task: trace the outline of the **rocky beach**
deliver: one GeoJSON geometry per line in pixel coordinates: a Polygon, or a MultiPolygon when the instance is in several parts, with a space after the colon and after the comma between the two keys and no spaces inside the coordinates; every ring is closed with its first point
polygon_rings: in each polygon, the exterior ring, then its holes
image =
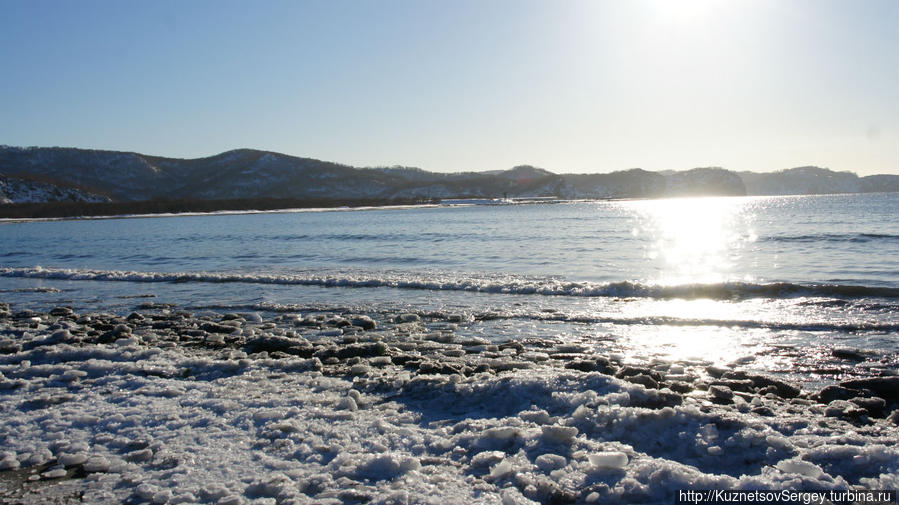
{"type": "Polygon", "coordinates": [[[499,343],[456,334],[466,317],[443,313],[362,314],[336,311],[279,314],[188,312],[163,303],[146,302],[129,314],[79,313],[62,306],[45,313],[0,304],[0,496],[7,503],[332,503],[672,503],[677,489],[894,489],[899,486],[899,377],[888,375],[849,380],[811,392],[773,376],[699,362],[622,362],[621,356],[597,354],[590,345],[528,337],[499,343]]]}

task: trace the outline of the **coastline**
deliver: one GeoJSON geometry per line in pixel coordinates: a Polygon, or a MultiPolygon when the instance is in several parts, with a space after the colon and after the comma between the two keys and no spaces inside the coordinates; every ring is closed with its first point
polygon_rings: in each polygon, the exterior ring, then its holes
{"type": "Polygon", "coordinates": [[[534,338],[498,343],[454,334],[460,317],[442,313],[417,314],[287,313],[266,319],[255,313],[187,313],[150,303],[130,315],[78,314],[62,306],[46,314],[0,306],[0,408],[3,415],[0,496],[15,503],[44,503],[76,496],[93,503],[145,502],[262,503],[271,498],[281,503],[345,503],[349,501],[387,503],[671,503],[678,489],[895,489],[899,483],[899,418],[894,377],[862,379],[807,392],[774,377],[748,374],[737,369],[708,367],[697,373],[665,361],[638,366],[592,352],[587,345],[534,338]]]}

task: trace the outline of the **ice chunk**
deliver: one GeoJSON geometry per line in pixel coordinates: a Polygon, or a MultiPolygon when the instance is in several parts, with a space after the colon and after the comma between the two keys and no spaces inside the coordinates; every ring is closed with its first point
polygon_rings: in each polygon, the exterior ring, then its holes
{"type": "Polygon", "coordinates": [[[502,505],[538,505],[538,503],[523,496],[517,488],[511,487],[503,490],[502,493],[502,505]]]}
{"type": "Polygon", "coordinates": [[[577,435],[578,433],[578,428],[573,427],[553,425],[553,426],[544,425],[542,428],[542,437],[549,442],[565,444],[570,444],[577,435]]]}
{"type": "Polygon", "coordinates": [[[86,472],[92,473],[96,472],[99,473],[104,472],[108,472],[110,468],[110,464],[108,460],[104,457],[100,456],[92,456],[85,462],[83,467],[86,472]]]}
{"type": "Polygon", "coordinates": [[[392,453],[388,453],[372,457],[358,466],[354,472],[357,477],[365,478],[373,480],[378,480],[393,479],[410,471],[421,469],[421,464],[417,458],[411,456],[392,453]]]}
{"type": "Polygon", "coordinates": [[[67,474],[66,470],[62,468],[55,468],[41,474],[41,477],[45,479],[55,479],[65,477],[67,474]]]}
{"type": "Polygon", "coordinates": [[[18,468],[20,464],[16,456],[16,453],[11,451],[5,451],[2,453],[0,453],[0,471],[14,469],[18,468]]]}
{"type": "Polygon", "coordinates": [[[85,463],[88,459],[87,455],[80,453],[71,454],[67,453],[63,453],[58,456],[58,463],[64,467],[68,467],[77,465],[85,463]]]}
{"type": "Polygon", "coordinates": [[[535,461],[536,466],[545,472],[559,469],[564,467],[568,464],[566,458],[562,456],[554,454],[544,454],[537,457],[535,461]]]}
{"type": "Polygon", "coordinates": [[[628,463],[628,457],[625,453],[618,451],[607,451],[588,455],[588,460],[594,467],[604,469],[624,469],[628,463]]]}
{"type": "Polygon", "coordinates": [[[339,410],[345,410],[353,412],[358,410],[358,406],[355,400],[352,397],[348,396],[341,399],[336,408],[339,410]]]}
{"type": "Polygon", "coordinates": [[[504,477],[508,476],[514,472],[514,468],[511,462],[504,459],[504,460],[495,465],[491,470],[490,474],[490,478],[494,480],[502,479],[504,477]]]}
{"type": "Polygon", "coordinates": [[[783,460],[777,463],[776,468],[786,473],[798,474],[817,479],[819,479],[826,474],[820,467],[812,463],[798,459],[790,459],[786,460],[783,460]]]}
{"type": "Polygon", "coordinates": [[[503,460],[505,456],[505,453],[501,451],[484,451],[473,456],[470,463],[472,467],[485,467],[503,460]]]}

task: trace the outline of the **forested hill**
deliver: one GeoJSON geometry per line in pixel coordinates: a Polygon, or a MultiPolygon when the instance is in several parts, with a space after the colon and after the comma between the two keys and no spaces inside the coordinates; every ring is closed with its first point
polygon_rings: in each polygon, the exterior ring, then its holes
{"type": "Polygon", "coordinates": [[[55,147],[51,148],[0,146],[0,203],[55,201],[91,202],[108,201],[277,199],[332,200],[360,199],[405,201],[419,199],[525,197],[586,198],[615,198],[702,195],[775,195],[899,191],[899,175],[858,176],[849,172],[839,172],[817,167],[800,167],[772,173],[735,172],[715,167],[677,171],[655,172],[638,169],[598,174],[559,174],[530,166],[487,172],[436,173],[408,167],[359,168],[341,164],[259,150],[239,149],[204,158],[179,159],[124,152],[55,147]]]}

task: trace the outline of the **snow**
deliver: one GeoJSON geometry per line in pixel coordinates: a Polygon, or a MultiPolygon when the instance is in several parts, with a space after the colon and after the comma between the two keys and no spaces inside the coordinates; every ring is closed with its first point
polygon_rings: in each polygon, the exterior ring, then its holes
{"type": "Polygon", "coordinates": [[[321,336],[329,321],[363,319],[361,314],[285,315],[269,320],[208,314],[202,319],[182,314],[175,329],[153,329],[154,319],[176,320],[166,311],[129,318],[104,314],[54,316],[6,311],[0,317],[0,340],[17,342],[19,349],[0,355],[0,470],[22,472],[34,478],[17,488],[0,489],[0,497],[72,496],[82,492],[86,502],[216,503],[220,504],[321,503],[672,503],[677,489],[810,489],[894,488],[899,480],[899,431],[890,418],[827,416],[828,407],[805,393],[796,398],[754,393],[750,402],[724,404],[712,391],[697,389],[684,395],[645,387],[607,374],[563,368],[564,355],[593,352],[573,345],[529,347],[470,346],[461,356],[453,339],[454,323],[371,314],[372,328],[340,336],[321,336]],[[240,330],[224,339],[210,339],[199,326],[212,323],[240,330]],[[440,328],[445,342],[425,338],[425,324],[440,328]],[[322,320],[304,336],[296,321],[322,320]],[[428,369],[423,363],[460,364],[449,370],[428,369]],[[770,408],[774,416],[757,415],[749,406],[770,408]],[[409,325],[418,325],[422,333],[409,335],[409,325]]]}

